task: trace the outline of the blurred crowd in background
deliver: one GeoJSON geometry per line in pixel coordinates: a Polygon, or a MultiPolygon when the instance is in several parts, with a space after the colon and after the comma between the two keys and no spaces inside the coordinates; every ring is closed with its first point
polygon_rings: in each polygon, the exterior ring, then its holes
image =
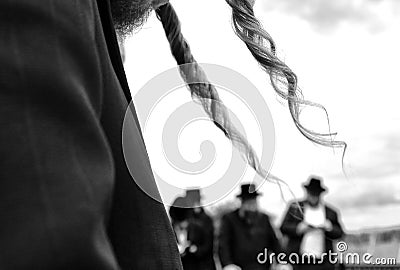
{"type": "Polygon", "coordinates": [[[184,269],[189,270],[195,269],[208,270],[222,269],[227,270],[253,270],[286,268],[293,269],[338,269],[344,266],[337,264],[332,264],[323,254],[334,250],[333,242],[343,237],[343,230],[339,220],[337,211],[325,203],[321,196],[328,190],[323,185],[321,177],[311,176],[303,186],[306,192],[305,198],[297,201],[290,202],[288,206],[282,222],[279,228],[274,228],[268,215],[260,211],[257,198],[262,195],[255,188],[253,184],[241,184],[241,192],[236,196],[240,202],[239,208],[227,211],[217,219],[212,219],[201,206],[201,189],[189,189],[184,196],[176,198],[169,210],[170,217],[175,234],[184,269]],[[286,254],[286,262],[290,254],[302,255],[307,254],[318,260],[300,261],[295,264],[279,264],[277,260],[272,259],[271,253],[278,254],[286,254]]]}

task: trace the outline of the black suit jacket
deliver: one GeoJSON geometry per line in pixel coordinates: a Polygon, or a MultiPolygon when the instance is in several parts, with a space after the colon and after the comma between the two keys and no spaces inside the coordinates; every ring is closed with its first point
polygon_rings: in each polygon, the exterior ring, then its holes
{"type": "Polygon", "coordinates": [[[274,230],[269,220],[269,216],[263,213],[259,213],[253,225],[248,224],[239,214],[239,210],[234,210],[236,211],[227,214],[222,217],[221,226],[219,236],[219,256],[222,266],[233,264],[240,266],[244,270],[270,269],[269,261],[265,264],[260,264],[257,260],[258,253],[264,253],[266,248],[270,252],[280,253],[281,249],[280,244],[277,238],[274,230]]]}
{"type": "Polygon", "coordinates": [[[121,143],[123,119],[130,100],[130,94],[119,52],[108,0],[1,0],[0,5],[0,237],[0,269],[97,269],[181,269],[181,264],[170,224],[162,204],[147,196],[135,183],[132,178],[140,179],[156,190],[153,176],[137,118],[134,111],[134,121],[130,124],[131,140],[128,146],[136,158],[132,165],[132,177],[125,164],[121,143]]]}
{"type": "Polygon", "coordinates": [[[196,246],[197,248],[196,252],[191,252],[189,247],[186,251],[183,255],[182,260],[183,266],[185,270],[215,270],[216,268],[213,256],[214,256],[214,229],[213,222],[202,208],[199,213],[193,213],[193,216],[189,220],[188,233],[187,237],[191,244],[196,246]]]}
{"type": "MultiPolygon", "coordinates": [[[[300,210],[304,211],[305,201],[299,201],[298,204],[294,202],[290,204],[288,209],[283,220],[280,228],[281,232],[289,238],[286,249],[287,253],[295,253],[299,254],[301,242],[304,235],[298,235],[296,232],[297,225],[303,220],[303,216],[300,210]]],[[[339,220],[337,212],[331,207],[326,205],[325,207],[326,213],[326,219],[330,220],[332,224],[332,231],[325,231],[325,251],[333,250],[332,241],[340,238],[343,236],[343,232],[342,227],[339,220]]]]}

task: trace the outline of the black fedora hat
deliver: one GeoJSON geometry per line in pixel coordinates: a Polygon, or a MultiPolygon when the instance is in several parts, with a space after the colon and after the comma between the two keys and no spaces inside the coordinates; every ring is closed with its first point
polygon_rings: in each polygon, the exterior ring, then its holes
{"type": "Polygon", "coordinates": [[[260,195],[262,195],[262,193],[259,193],[256,189],[254,184],[245,184],[241,185],[241,193],[236,196],[237,197],[242,199],[242,200],[255,198],[260,195]]]}
{"type": "Polygon", "coordinates": [[[188,198],[202,198],[201,192],[200,189],[196,188],[190,188],[192,189],[187,189],[185,193],[185,196],[188,198]]]}
{"type": "Polygon", "coordinates": [[[308,178],[308,183],[304,184],[303,185],[303,186],[306,190],[312,194],[316,194],[318,195],[328,190],[327,189],[327,188],[321,185],[322,179],[322,178],[316,176],[312,176],[308,178]]]}
{"type": "Polygon", "coordinates": [[[185,199],[186,199],[188,203],[191,207],[198,206],[197,204],[200,204],[202,197],[200,190],[201,189],[194,188],[192,189],[190,189],[186,190],[185,199]]]}

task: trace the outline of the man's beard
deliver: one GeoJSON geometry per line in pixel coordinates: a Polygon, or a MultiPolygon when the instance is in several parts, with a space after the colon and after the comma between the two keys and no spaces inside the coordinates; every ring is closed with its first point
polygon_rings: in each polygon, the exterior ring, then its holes
{"type": "Polygon", "coordinates": [[[248,225],[254,225],[258,216],[258,211],[253,211],[247,210],[245,211],[244,212],[244,216],[245,220],[248,225]]]}
{"type": "Polygon", "coordinates": [[[151,0],[111,0],[111,9],[114,22],[117,33],[124,36],[128,35],[143,24],[147,19],[152,9],[151,0]]]}

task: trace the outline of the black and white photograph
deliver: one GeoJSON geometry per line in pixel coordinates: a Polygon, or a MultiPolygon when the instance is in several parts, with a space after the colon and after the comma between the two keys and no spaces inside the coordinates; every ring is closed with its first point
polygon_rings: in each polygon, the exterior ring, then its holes
{"type": "Polygon", "coordinates": [[[400,270],[400,87],[398,81],[400,66],[400,1],[394,0],[0,0],[0,270],[143,270],[400,270]]]}

